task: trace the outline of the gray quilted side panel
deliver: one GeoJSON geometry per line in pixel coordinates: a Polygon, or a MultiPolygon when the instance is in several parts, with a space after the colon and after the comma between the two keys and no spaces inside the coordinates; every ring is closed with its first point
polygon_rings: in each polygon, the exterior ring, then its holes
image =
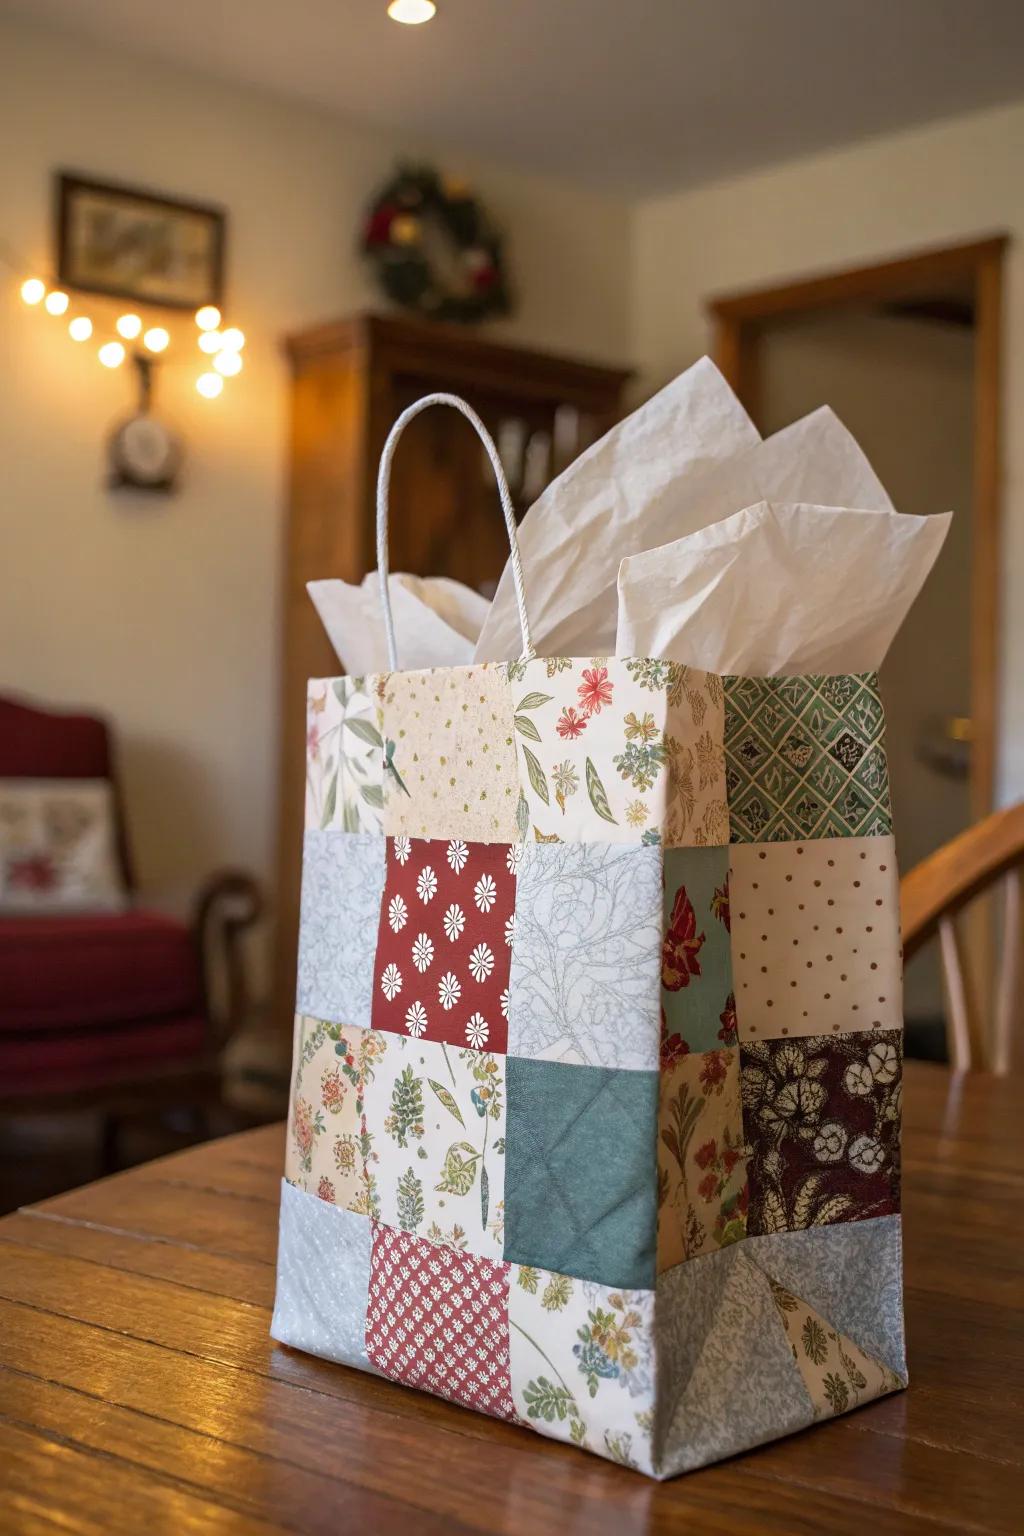
{"type": "Polygon", "coordinates": [[[276,1295],[270,1335],[283,1344],[334,1361],[378,1374],[368,1360],[365,1348],[365,1321],[369,1283],[372,1225],[368,1217],[344,1210],[282,1182],[276,1295]]]}
{"type": "Polygon", "coordinates": [[[906,1381],[907,1373],[905,1349],[902,1285],[902,1236],[900,1215],[887,1216],[749,1238],[743,1252],[770,1277],[799,1297],[871,1357],[885,1365],[906,1381]]]}
{"type": "Polygon", "coordinates": [[[370,1028],[373,970],[381,896],[384,884],[386,839],[379,835],[313,830],[304,834],[298,962],[297,1012],[312,1017],[365,1028],[370,1028]]]}
{"type": "Polygon", "coordinates": [[[663,1478],[689,1471],[798,1430],[814,1421],[814,1407],[798,1371],[765,1274],[743,1257],[743,1243],[680,1264],[658,1277],[656,1299],[656,1334],[658,1397],[655,1432],[655,1474],[663,1478]]]}

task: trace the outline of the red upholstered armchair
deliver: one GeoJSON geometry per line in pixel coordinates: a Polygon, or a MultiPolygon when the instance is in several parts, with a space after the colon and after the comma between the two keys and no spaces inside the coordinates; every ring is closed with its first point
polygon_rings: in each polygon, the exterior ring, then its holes
{"type": "MultiPolygon", "coordinates": [[[[197,1108],[219,1097],[223,1049],[247,1004],[239,935],[256,920],[262,907],[258,887],[248,875],[230,870],[211,877],[199,892],[190,925],[131,904],[114,911],[0,913],[0,1107],[8,1111],[91,1106],[106,1112],[108,1131],[116,1116],[155,1104],[197,1108]]],[[[107,724],[92,716],[50,712],[0,694],[0,780],[107,780],[112,786],[117,857],[128,893],[134,885],[107,724]]]]}

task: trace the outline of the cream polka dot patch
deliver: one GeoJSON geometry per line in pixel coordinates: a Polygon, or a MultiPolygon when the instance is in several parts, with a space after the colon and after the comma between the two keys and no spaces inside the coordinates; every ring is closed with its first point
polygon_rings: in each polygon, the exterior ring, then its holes
{"type": "Polygon", "coordinates": [[[731,942],[739,1038],[743,1041],[901,1027],[902,1022],[898,876],[892,836],[876,836],[762,844],[734,844],[730,850],[731,942]]]}
{"type": "Polygon", "coordinates": [[[503,664],[482,664],[478,666],[391,674],[383,680],[385,833],[426,838],[458,838],[482,842],[518,842],[516,814],[519,788],[514,746],[511,700],[503,664]]]}

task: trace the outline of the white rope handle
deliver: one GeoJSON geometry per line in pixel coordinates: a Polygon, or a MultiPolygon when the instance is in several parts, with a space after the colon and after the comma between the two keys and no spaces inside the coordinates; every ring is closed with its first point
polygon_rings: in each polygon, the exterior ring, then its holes
{"type": "Polygon", "coordinates": [[[522,661],[536,656],[531,639],[513,503],[503,468],[494,442],[479,416],[461,397],[446,393],[434,393],[420,399],[403,411],[395,421],[386,440],[379,465],[376,497],[377,555],[381,600],[390,670],[398,670],[397,646],[388,585],[388,497],[392,461],[399,437],[406,426],[414,417],[432,405],[449,405],[461,412],[472,425],[483,444],[495,474],[510,544],[512,571],[523,642],[522,661]]]}

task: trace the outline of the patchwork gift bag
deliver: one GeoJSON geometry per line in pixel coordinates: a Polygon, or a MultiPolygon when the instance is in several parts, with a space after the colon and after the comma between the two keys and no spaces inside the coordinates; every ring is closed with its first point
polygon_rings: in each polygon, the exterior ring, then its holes
{"type": "Polygon", "coordinates": [[[898,897],[881,705],[874,675],[725,677],[654,657],[535,657],[511,505],[496,452],[478,418],[453,396],[429,396],[399,417],[385,448],[378,490],[378,552],[390,671],[310,682],[307,791],[294,1058],[273,1334],[278,1340],[559,1438],[659,1478],[686,1471],[855,1407],[905,1385],[899,1196],[901,1002],[898,897]],[[389,466],[399,432],[413,413],[440,401],[458,406],[482,435],[501,489],[524,645],[519,660],[402,673],[390,618],[385,547],[389,466]]]}

